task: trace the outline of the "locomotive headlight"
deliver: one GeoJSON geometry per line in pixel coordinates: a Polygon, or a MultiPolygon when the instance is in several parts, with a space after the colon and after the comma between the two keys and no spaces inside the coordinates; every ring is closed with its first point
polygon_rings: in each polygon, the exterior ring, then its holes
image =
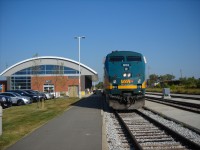
{"type": "Polygon", "coordinates": [[[123,73],[123,77],[127,77],[127,74],[125,73],[123,73]]]}
{"type": "Polygon", "coordinates": [[[113,83],[116,84],[116,80],[113,80],[113,83]]]}
{"type": "Polygon", "coordinates": [[[131,77],[131,73],[128,73],[127,76],[130,77],[131,77]]]}
{"type": "Polygon", "coordinates": [[[124,70],[127,71],[130,69],[127,67],[125,67],[124,70]]]}

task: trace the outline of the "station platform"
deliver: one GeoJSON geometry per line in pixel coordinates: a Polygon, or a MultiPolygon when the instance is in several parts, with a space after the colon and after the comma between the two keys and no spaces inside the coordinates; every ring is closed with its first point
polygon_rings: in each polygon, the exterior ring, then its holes
{"type": "MultiPolygon", "coordinates": [[[[200,104],[200,100],[192,99],[178,98],[171,97],[173,98],[169,99],[170,100],[178,101],[183,102],[191,103],[196,104],[200,104]]],[[[145,94],[145,96],[152,98],[158,98],[162,99],[162,95],[153,95],[145,94]]]]}
{"type": "Polygon", "coordinates": [[[145,107],[149,108],[166,116],[174,119],[182,123],[194,128],[195,129],[199,132],[200,132],[200,115],[197,113],[195,113],[187,111],[173,107],[157,103],[149,101],[145,101],[145,107]]]}
{"type": "Polygon", "coordinates": [[[22,139],[7,149],[8,150],[102,150],[102,117],[101,113],[102,105],[102,97],[99,95],[91,95],[90,97],[84,98],[78,102],[74,104],[71,108],[67,110],[61,115],[50,121],[44,125],[22,139]]]}

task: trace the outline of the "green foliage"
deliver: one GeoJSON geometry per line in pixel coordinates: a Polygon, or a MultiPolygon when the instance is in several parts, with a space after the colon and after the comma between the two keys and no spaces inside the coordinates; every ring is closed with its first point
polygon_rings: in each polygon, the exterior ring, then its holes
{"type": "Polygon", "coordinates": [[[164,88],[170,88],[174,89],[178,86],[182,86],[182,87],[187,89],[192,88],[192,89],[196,88],[200,88],[200,79],[197,79],[193,77],[185,78],[187,77],[181,78],[175,82],[173,79],[175,79],[175,76],[168,74],[164,75],[160,75],[160,76],[155,74],[151,74],[149,77],[148,83],[149,87],[164,88]]]}
{"type": "Polygon", "coordinates": [[[160,75],[159,79],[161,80],[159,81],[170,81],[176,78],[174,77],[176,76],[169,74],[165,74],[167,75],[160,75]]]}
{"type": "Polygon", "coordinates": [[[170,87],[167,83],[163,83],[162,86],[162,88],[170,88],[170,87]]]}
{"type": "Polygon", "coordinates": [[[154,87],[157,88],[162,88],[161,85],[162,84],[158,84],[154,87]]]}
{"type": "MultiPolygon", "coordinates": [[[[151,74],[149,77],[149,79],[148,84],[152,86],[153,86],[157,83],[167,81],[171,81],[176,78],[175,77],[175,76],[168,74],[164,75],[160,75],[160,76],[155,74],[151,74]]],[[[160,86],[165,88],[169,86],[165,83],[161,84],[163,85],[155,85],[157,86],[155,87],[160,86]]]]}
{"type": "Polygon", "coordinates": [[[197,82],[197,88],[200,88],[200,78],[197,82]]]}
{"type": "Polygon", "coordinates": [[[149,77],[149,79],[148,84],[151,85],[157,82],[159,77],[159,76],[155,74],[151,74],[149,77]]]}
{"type": "Polygon", "coordinates": [[[95,89],[103,89],[103,82],[99,82],[95,87],[97,88],[95,89]]]}
{"type": "Polygon", "coordinates": [[[171,90],[175,90],[177,86],[173,85],[171,85],[170,88],[171,90]]]}
{"type": "Polygon", "coordinates": [[[183,78],[180,78],[181,84],[185,86],[185,88],[200,88],[200,79],[196,79],[193,77],[185,78],[187,77],[183,78]]]}

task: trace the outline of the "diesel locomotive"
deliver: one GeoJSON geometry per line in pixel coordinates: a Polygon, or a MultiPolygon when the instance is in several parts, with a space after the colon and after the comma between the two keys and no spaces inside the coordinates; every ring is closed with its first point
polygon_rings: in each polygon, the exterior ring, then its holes
{"type": "Polygon", "coordinates": [[[106,56],[104,63],[104,93],[106,97],[106,100],[110,107],[117,110],[131,110],[140,108],[145,105],[145,100],[144,100],[146,84],[145,75],[145,67],[146,61],[145,57],[141,54],[137,52],[127,51],[112,51],[111,53],[106,56]]]}

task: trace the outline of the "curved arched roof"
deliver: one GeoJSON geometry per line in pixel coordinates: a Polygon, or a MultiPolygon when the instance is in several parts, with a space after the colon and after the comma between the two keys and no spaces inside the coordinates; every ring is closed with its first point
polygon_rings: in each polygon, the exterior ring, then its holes
{"type": "MultiPolygon", "coordinates": [[[[61,65],[62,62],[62,65],[73,69],[78,70],[79,64],[79,62],[66,58],[53,56],[43,56],[41,57],[36,57],[24,60],[15,64],[3,71],[0,75],[1,76],[10,76],[15,73],[21,70],[26,68],[31,67],[35,64],[40,65],[61,65]]],[[[80,62],[81,75],[87,75],[92,76],[93,80],[97,80],[98,77],[97,72],[85,65],[81,63],[80,62]]]]}

